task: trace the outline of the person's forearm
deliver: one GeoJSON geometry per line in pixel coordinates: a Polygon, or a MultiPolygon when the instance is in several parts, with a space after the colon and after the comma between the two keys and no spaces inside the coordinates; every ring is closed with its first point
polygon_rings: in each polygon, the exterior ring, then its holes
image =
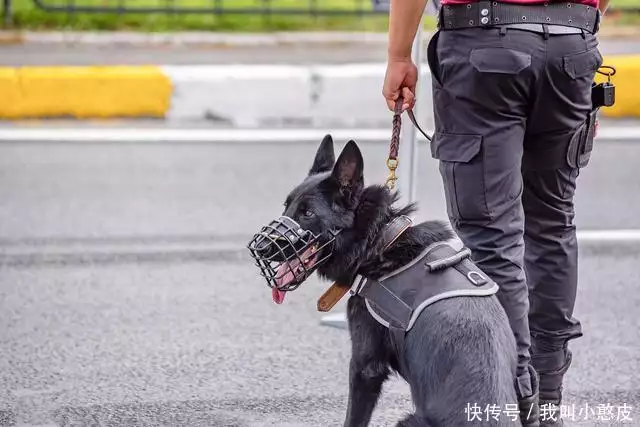
{"type": "Polygon", "coordinates": [[[605,13],[609,6],[610,0],[600,0],[598,8],[602,14],[606,14],[605,13]]]}
{"type": "Polygon", "coordinates": [[[426,5],[426,0],[391,0],[390,8],[389,27],[389,34],[388,55],[390,59],[404,59],[410,57],[412,45],[426,5]]]}

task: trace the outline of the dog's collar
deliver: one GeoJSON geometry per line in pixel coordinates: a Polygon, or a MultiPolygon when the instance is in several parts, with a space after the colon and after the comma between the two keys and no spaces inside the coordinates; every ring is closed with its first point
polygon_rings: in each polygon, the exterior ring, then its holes
{"type": "MultiPolygon", "coordinates": [[[[405,231],[413,225],[413,220],[407,216],[403,215],[397,217],[387,224],[382,231],[381,241],[384,250],[388,249],[405,231]]],[[[318,311],[323,312],[330,311],[335,305],[349,291],[352,286],[340,284],[338,282],[334,282],[323,294],[318,300],[317,305],[318,311]]],[[[353,287],[358,282],[357,277],[353,281],[353,287]]]]}
{"type": "Polygon", "coordinates": [[[386,225],[382,232],[382,237],[381,239],[384,250],[388,249],[408,228],[412,226],[413,222],[411,218],[402,214],[401,216],[397,217],[386,225]]]}

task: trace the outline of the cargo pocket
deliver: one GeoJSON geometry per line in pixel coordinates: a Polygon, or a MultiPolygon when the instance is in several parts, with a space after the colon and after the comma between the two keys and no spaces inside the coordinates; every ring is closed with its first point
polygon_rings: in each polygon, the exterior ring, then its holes
{"type": "Polygon", "coordinates": [[[571,137],[568,147],[566,160],[568,165],[572,168],[577,169],[586,167],[588,165],[593,149],[593,144],[595,136],[597,114],[597,110],[593,110],[589,114],[587,118],[576,130],[571,137]]]}
{"type": "Polygon", "coordinates": [[[440,172],[443,180],[447,206],[447,212],[452,219],[473,221],[490,219],[490,214],[487,204],[485,182],[485,172],[482,151],[482,135],[464,134],[436,133],[431,145],[432,157],[440,161],[440,172]]]}

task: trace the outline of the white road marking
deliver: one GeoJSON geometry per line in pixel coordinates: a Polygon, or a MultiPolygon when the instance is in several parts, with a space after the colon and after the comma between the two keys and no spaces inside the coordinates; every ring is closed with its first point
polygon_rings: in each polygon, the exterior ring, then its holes
{"type": "MultiPolygon", "coordinates": [[[[329,133],[339,140],[353,139],[357,141],[387,141],[391,135],[391,129],[261,129],[257,128],[245,129],[186,129],[174,128],[168,129],[150,128],[146,129],[136,128],[17,128],[5,127],[0,129],[0,141],[48,141],[81,142],[200,142],[221,143],[225,142],[238,143],[284,143],[313,142],[321,140],[323,136],[329,133]]],[[[630,126],[628,127],[604,127],[599,129],[597,140],[616,140],[625,141],[640,140],[640,126],[630,126]]],[[[426,139],[419,134],[418,138],[423,141],[426,139]]],[[[432,130],[428,128],[427,133],[432,134],[432,130]]]]}
{"type": "MultiPolygon", "coordinates": [[[[161,66],[162,70],[173,79],[187,80],[194,79],[211,81],[221,79],[236,79],[264,80],[268,79],[309,78],[309,73],[320,73],[327,77],[358,78],[370,76],[384,76],[386,68],[386,63],[346,63],[342,64],[313,64],[297,65],[275,64],[256,64],[252,65],[242,64],[220,65],[169,65],[161,66]]],[[[428,68],[422,72],[428,75],[428,68]]]]}
{"type": "Polygon", "coordinates": [[[342,130],[297,129],[293,130],[283,129],[129,129],[125,128],[115,129],[57,129],[0,129],[0,141],[51,141],[84,142],[158,142],[166,141],[177,142],[203,142],[218,143],[222,142],[243,143],[251,143],[260,142],[264,143],[281,142],[295,143],[321,140],[327,133],[331,133],[336,139],[377,140],[389,140],[392,130],[366,129],[342,130]]]}
{"type": "MultiPolygon", "coordinates": [[[[79,239],[70,241],[35,241],[17,242],[9,244],[0,244],[0,256],[17,256],[40,255],[62,256],[70,254],[81,254],[86,256],[108,254],[115,254],[184,253],[230,253],[245,252],[250,235],[245,238],[239,236],[232,241],[221,241],[195,240],[191,238],[177,238],[171,241],[155,242],[139,241],[135,239],[130,240],[108,239],[97,241],[79,239]]],[[[640,243],[640,229],[614,229],[610,230],[586,230],[577,232],[579,243],[587,243],[591,244],[640,243]]],[[[457,249],[462,248],[462,242],[458,238],[448,241],[457,249]]],[[[439,219],[447,221],[443,218],[434,218],[439,219]]]]}
{"type": "Polygon", "coordinates": [[[621,229],[617,230],[586,230],[577,232],[578,242],[600,243],[623,243],[625,242],[640,243],[640,229],[621,229]]]}

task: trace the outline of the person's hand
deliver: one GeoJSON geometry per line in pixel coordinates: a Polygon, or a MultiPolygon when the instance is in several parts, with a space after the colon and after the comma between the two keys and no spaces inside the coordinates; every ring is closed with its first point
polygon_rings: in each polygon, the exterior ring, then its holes
{"type": "Polygon", "coordinates": [[[387,103],[388,107],[391,111],[395,110],[396,101],[401,94],[403,98],[402,112],[403,111],[413,108],[415,101],[415,91],[418,75],[416,66],[410,58],[404,59],[388,59],[387,68],[384,81],[382,93],[387,103]]]}

